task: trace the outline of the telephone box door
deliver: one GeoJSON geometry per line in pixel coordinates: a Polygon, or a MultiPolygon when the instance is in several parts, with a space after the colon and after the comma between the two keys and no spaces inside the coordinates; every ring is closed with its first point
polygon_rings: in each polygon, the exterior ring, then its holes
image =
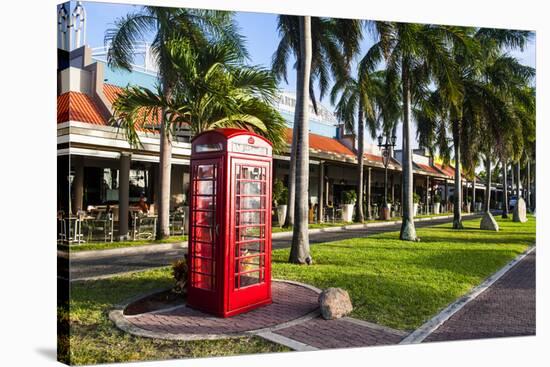
{"type": "Polygon", "coordinates": [[[271,238],[271,190],[269,186],[271,182],[271,162],[259,160],[232,158],[230,167],[232,171],[231,188],[231,237],[230,256],[232,260],[229,267],[229,303],[228,308],[230,312],[247,306],[265,303],[271,303],[271,289],[270,284],[271,274],[271,244],[266,240],[271,238]]]}
{"type": "Polygon", "coordinates": [[[216,262],[217,254],[219,250],[219,234],[220,212],[219,208],[221,201],[219,197],[220,190],[219,188],[222,175],[222,166],[221,159],[205,159],[192,161],[191,169],[193,170],[191,186],[192,207],[190,220],[191,226],[189,259],[192,263],[190,277],[190,287],[188,291],[199,297],[190,297],[199,300],[205,308],[218,307],[218,290],[220,286],[216,278],[218,264],[216,262]]]}

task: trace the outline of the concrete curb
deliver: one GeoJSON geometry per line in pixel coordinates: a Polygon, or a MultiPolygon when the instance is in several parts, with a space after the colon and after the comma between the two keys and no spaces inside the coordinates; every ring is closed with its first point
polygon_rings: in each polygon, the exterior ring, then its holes
{"type": "Polygon", "coordinates": [[[524,252],[508,263],[499,270],[487,278],[479,285],[473,288],[470,292],[456,300],[444,309],[438,314],[429,320],[411,333],[398,344],[419,344],[451,317],[455,314],[467,304],[472,301],[480,295],[518,263],[537,248],[534,244],[524,252]]]}
{"type": "MultiPolygon", "coordinates": [[[[336,232],[344,230],[357,229],[363,229],[385,227],[389,227],[403,223],[401,220],[395,220],[397,221],[380,222],[352,224],[322,228],[310,229],[309,234],[321,233],[328,232],[336,232]]],[[[419,222],[424,221],[435,220],[448,219],[453,218],[452,213],[451,215],[439,216],[428,217],[422,218],[418,218],[414,219],[414,222],[419,222]]],[[[284,232],[280,232],[272,233],[272,239],[283,239],[292,237],[292,231],[286,231],[284,232]]],[[[468,214],[463,214],[462,217],[465,218],[474,217],[479,215],[479,213],[470,213],[468,214]]]]}
{"type": "MultiPolygon", "coordinates": [[[[90,281],[101,280],[122,276],[129,275],[146,271],[160,269],[167,267],[171,265],[167,265],[163,266],[153,267],[139,269],[123,272],[108,274],[97,276],[78,278],[74,279],[70,279],[70,283],[77,282],[81,282],[90,281]]],[[[65,279],[67,278],[62,278],[65,279]]]]}
{"type": "MultiPolygon", "coordinates": [[[[300,317],[280,324],[269,327],[235,333],[219,334],[177,334],[154,332],[140,328],[132,324],[129,320],[130,317],[123,315],[123,310],[129,304],[138,300],[151,294],[151,291],[146,294],[133,297],[120,304],[115,305],[116,309],[109,312],[109,319],[120,329],[133,335],[151,338],[173,340],[210,340],[245,337],[252,336],[260,336],[265,335],[267,340],[274,341],[268,338],[275,338],[271,334],[275,335],[272,331],[287,327],[296,325],[310,320],[319,316],[320,312],[318,309],[300,317]]],[[[309,285],[299,282],[273,279],[273,281],[285,282],[301,286],[315,291],[319,293],[319,289],[309,285]]],[[[186,305],[169,307],[170,309],[182,307],[186,305]]],[[[161,312],[167,310],[168,309],[153,311],[154,312],[161,312]]],[[[289,345],[281,343],[280,344],[293,348],[289,345]]],[[[299,349],[302,350],[314,350],[312,349],[299,349]]],[[[295,342],[301,344],[303,343],[295,342]]]]}
{"type": "Polygon", "coordinates": [[[159,251],[170,250],[176,250],[183,249],[187,248],[187,241],[183,242],[159,244],[128,247],[124,247],[112,249],[100,250],[91,250],[75,252],[70,252],[70,259],[83,259],[107,257],[117,255],[137,254],[141,253],[145,254],[159,251]]]}

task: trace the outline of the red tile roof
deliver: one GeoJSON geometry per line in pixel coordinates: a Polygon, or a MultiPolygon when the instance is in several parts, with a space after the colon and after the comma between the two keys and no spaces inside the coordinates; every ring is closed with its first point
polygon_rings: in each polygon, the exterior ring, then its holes
{"type": "Polygon", "coordinates": [[[453,178],[455,173],[454,171],[454,167],[449,165],[447,165],[443,166],[443,165],[438,163],[434,163],[435,168],[441,172],[441,173],[450,178],[453,178]]]}
{"type": "Polygon", "coordinates": [[[441,174],[441,172],[429,165],[421,164],[423,163],[414,162],[414,163],[419,169],[424,171],[428,173],[440,176],[441,174]]]}
{"type": "MultiPolygon", "coordinates": [[[[309,136],[309,143],[310,149],[313,149],[325,152],[336,154],[345,155],[353,157],[356,156],[354,152],[336,139],[316,134],[310,133],[309,136]]],[[[287,128],[285,131],[286,142],[290,145],[292,144],[292,137],[293,129],[287,128]]]]}
{"type": "Polygon", "coordinates": [[[121,87],[114,85],[105,83],[103,86],[103,92],[105,96],[111,104],[115,101],[119,94],[121,93],[122,89],[121,87]]]}
{"type": "Polygon", "coordinates": [[[76,121],[85,122],[97,125],[106,125],[107,121],[103,116],[91,97],[83,93],[75,92],[67,92],[57,97],[57,123],[60,123],[70,121],[76,121]]]}

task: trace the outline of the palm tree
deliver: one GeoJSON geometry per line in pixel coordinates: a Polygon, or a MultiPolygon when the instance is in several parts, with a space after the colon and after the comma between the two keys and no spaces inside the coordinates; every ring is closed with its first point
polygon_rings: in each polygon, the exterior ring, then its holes
{"type": "Polygon", "coordinates": [[[357,208],[356,222],[364,222],[363,202],[364,196],[363,192],[364,150],[365,123],[371,137],[375,138],[378,129],[383,125],[386,133],[392,129],[399,117],[399,107],[395,97],[398,93],[397,88],[385,84],[387,80],[384,70],[374,71],[367,70],[365,65],[360,62],[359,71],[357,78],[349,76],[336,81],[331,92],[331,103],[335,105],[335,113],[339,120],[343,121],[348,131],[354,131],[357,124],[358,138],[357,161],[358,165],[357,208]]]}
{"type": "Polygon", "coordinates": [[[160,87],[156,92],[143,87],[126,87],[113,104],[114,111],[113,119],[125,132],[130,143],[135,146],[140,144],[137,130],[145,127],[153,121],[163,120],[167,130],[174,133],[177,128],[184,125],[189,127],[193,135],[209,130],[221,127],[236,127],[250,130],[266,137],[273,143],[275,149],[280,149],[284,143],[284,133],[285,123],[283,118],[273,106],[278,91],[276,80],[270,71],[257,66],[247,66],[242,63],[233,46],[225,43],[213,43],[197,48],[185,40],[170,40],[166,45],[170,66],[177,74],[171,93],[166,95],[160,87]]]}
{"type": "MultiPolygon", "coordinates": [[[[342,77],[348,74],[348,67],[349,63],[358,50],[362,32],[361,21],[353,20],[311,17],[311,50],[312,54],[311,68],[309,79],[308,93],[315,112],[318,110],[317,101],[313,85],[318,84],[320,99],[327,93],[332,76],[342,77]]],[[[278,79],[287,82],[288,66],[291,57],[295,57],[294,67],[297,73],[296,82],[296,91],[302,90],[301,79],[299,75],[302,57],[301,51],[300,16],[279,15],[277,28],[281,38],[272,60],[272,69],[278,79]]],[[[294,225],[294,212],[296,184],[296,164],[297,134],[300,128],[300,115],[295,111],[289,173],[289,183],[288,208],[284,226],[289,227],[294,225]]]]}
{"type": "MultiPolygon", "coordinates": [[[[170,99],[177,77],[169,58],[166,46],[170,40],[179,39],[186,39],[197,47],[203,46],[214,40],[222,40],[232,45],[242,59],[248,56],[242,40],[233,21],[232,13],[228,12],[156,7],[152,6],[144,6],[138,11],[130,14],[117,20],[113,28],[106,31],[105,42],[109,47],[107,59],[109,65],[131,71],[134,52],[137,43],[151,36],[153,40],[151,44],[151,52],[158,65],[160,87],[165,98],[170,99]]],[[[169,236],[169,214],[172,137],[172,132],[167,128],[166,113],[161,113],[160,130],[160,163],[159,182],[160,186],[159,215],[157,238],[161,239],[169,236]]]]}
{"type": "Polygon", "coordinates": [[[301,57],[297,83],[300,88],[297,91],[296,107],[295,114],[298,115],[298,127],[294,127],[296,134],[296,172],[295,215],[296,221],[293,227],[293,234],[289,262],[308,265],[312,263],[309,246],[308,219],[308,197],[309,175],[309,131],[308,127],[309,121],[309,88],[312,56],[311,17],[306,16],[299,19],[300,41],[300,53],[301,57]]]}
{"type": "Polygon", "coordinates": [[[445,90],[437,90],[428,98],[419,124],[424,126],[418,130],[423,133],[425,141],[436,143],[446,163],[450,160],[451,145],[447,137],[447,130],[451,131],[455,168],[455,198],[453,228],[458,229],[462,228],[461,207],[462,201],[461,197],[462,165],[471,170],[481,148],[488,154],[497,153],[503,161],[507,158],[503,147],[508,144],[505,136],[517,130],[517,125],[503,96],[510,87],[512,79],[525,77],[530,71],[511,60],[508,56],[502,57],[501,50],[505,47],[513,48],[517,47],[522,48],[530,36],[530,32],[506,30],[464,28],[464,37],[455,39],[451,44],[452,56],[458,71],[458,80],[450,80],[462,89],[462,97],[453,103],[447,98],[445,90]],[[495,144],[497,148],[490,152],[486,150],[495,144]],[[430,131],[437,131],[437,139],[430,131]]]}
{"type": "Polygon", "coordinates": [[[400,239],[413,241],[417,240],[416,232],[413,219],[413,186],[411,120],[411,103],[416,103],[427,95],[429,84],[433,83],[444,90],[446,99],[455,104],[462,96],[460,87],[456,82],[456,66],[449,49],[449,43],[464,39],[464,32],[462,28],[445,26],[383,22],[374,22],[373,28],[380,38],[371,48],[364,59],[366,64],[371,68],[384,58],[386,63],[386,73],[389,80],[400,79],[402,99],[402,164],[403,216],[400,239]]]}

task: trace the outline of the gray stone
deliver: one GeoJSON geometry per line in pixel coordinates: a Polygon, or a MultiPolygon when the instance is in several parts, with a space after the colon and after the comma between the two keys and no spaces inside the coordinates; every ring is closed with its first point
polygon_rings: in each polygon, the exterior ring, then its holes
{"type": "Polygon", "coordinates": [[[332,287],[325,290],[320,294],[318,298],[322,316],[323,318],[328,320],[340,318],[350,313],[353,309],[350,298],[348,292],[340,288],[332,288],[332,287]]]}
{"type": "Polygon", "coordinates": [[[499,226],[492,214],[489,212],[485,212],[481,220],[480,225],[480,229],[484,230],[499,231],[499,226]]]}
{"type": "Polygon", "coordinates": [[[526,204],[524,199],[523,198],[519,198],[513,212],[513,221],[516,222],[520,222],[522,223],[527,222],[526,209],[526,204]]]}

